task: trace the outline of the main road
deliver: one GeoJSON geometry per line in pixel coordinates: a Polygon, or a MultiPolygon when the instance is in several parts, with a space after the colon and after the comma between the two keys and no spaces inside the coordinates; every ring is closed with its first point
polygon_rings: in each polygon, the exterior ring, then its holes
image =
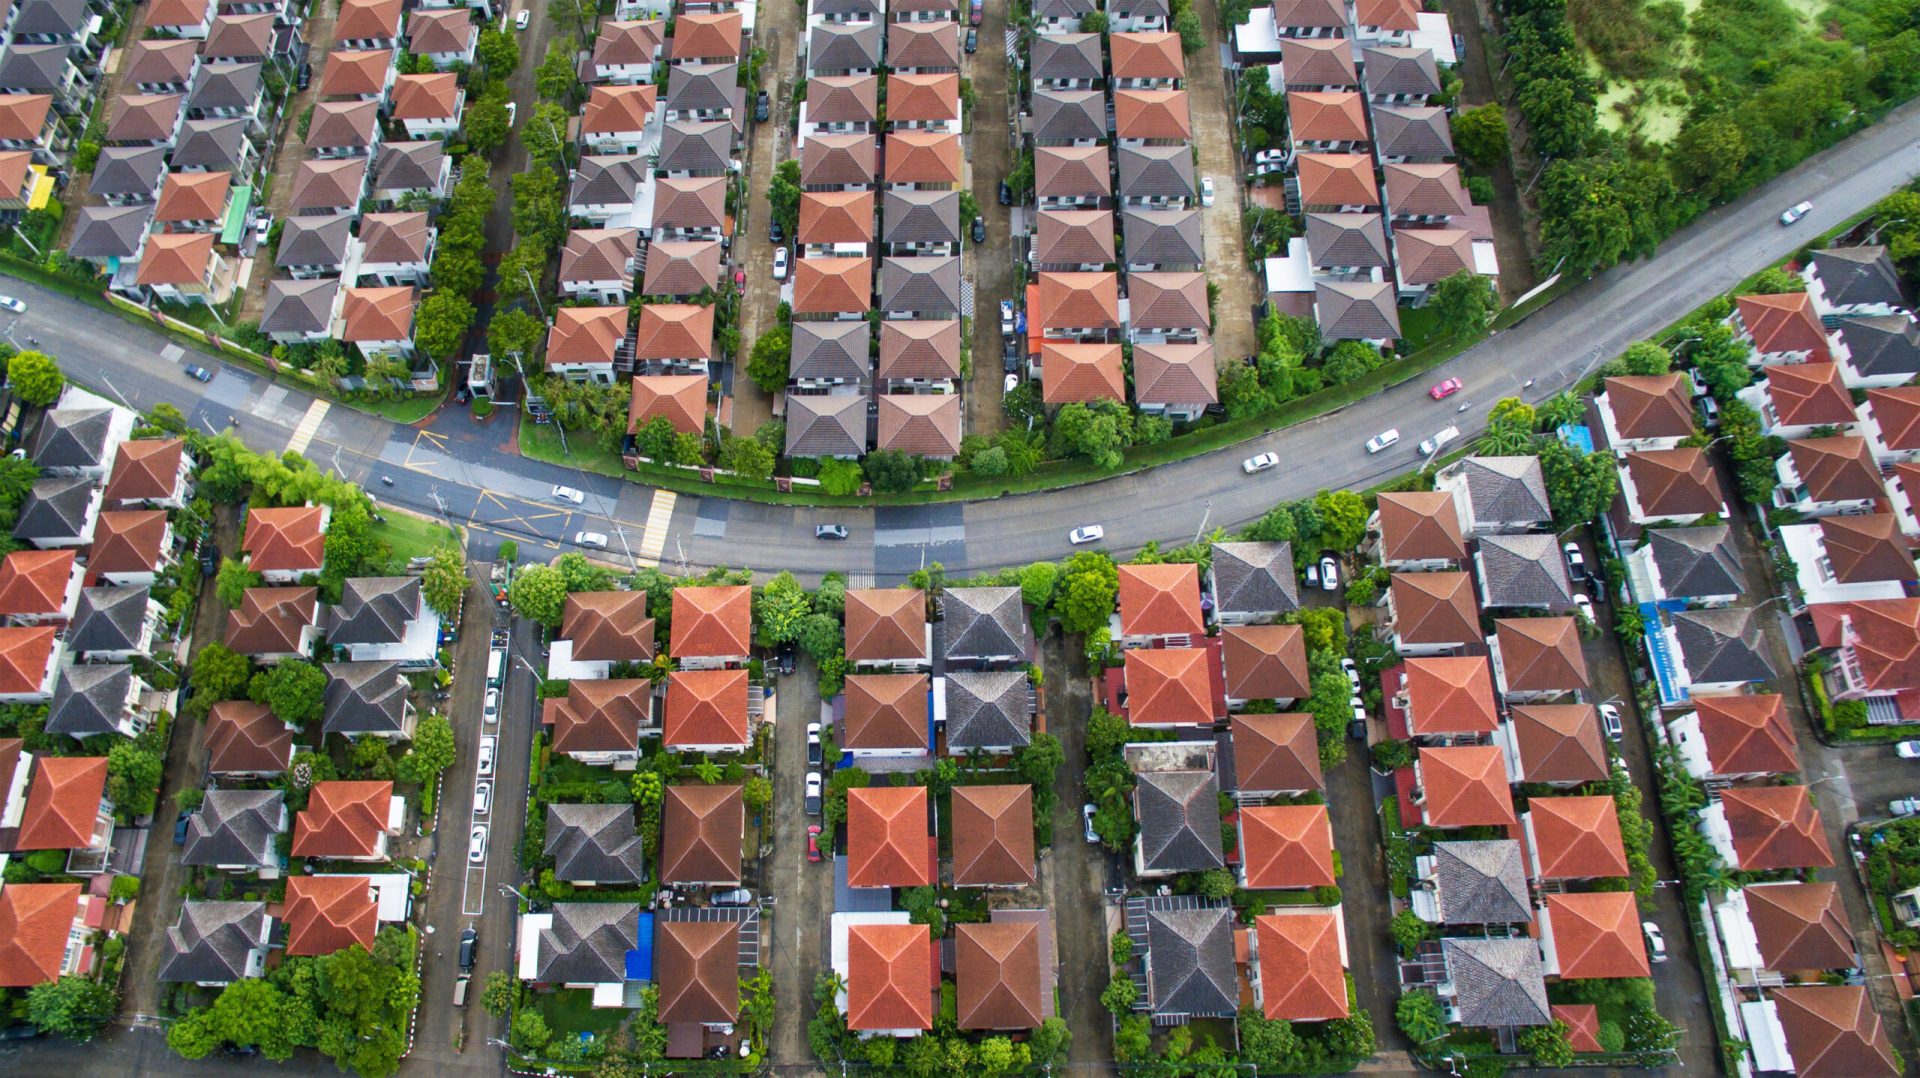
{"type": "Polygon", "coordinates": [[[1652,259],[1601,273],[1530,317],[1448,362],[1428,379],[1404,384],[1336,412],[1205,456],[1069,489],[963,503],[869,509],[792,507],[672,493],[498,452],[498,445],[398,424],[314,398],[301,390],[177,345],[151,330],[25,282],[15,284],[30,310],[0,332],[18,343],[35,336],[77,380],[142,409],[164,400],[179,405],[196,427],[215,431],[237,422],[239,436],[256,450],[295,452],[355,479],[378,497],[471,527],[475,556],[488,556],[503,539],[515,539],[528,557],[557,554],[582,530],[613,536],[603,558],[636,564],[793,570],[805,577],[842,569],[859,582],[894,582],[930,561],[964,574],[1061,556],[1071,527],[1104,524],[1110,548],[1123,553],[1149,542],[1190,542],[1199,527],[1231,527],[1253,520],[1274,504],[1325,488],[1363,488],[1416,465],[1415,442],[1451,423],[1473,432],[1501,396],[1545,399],[1636,340],[1653,335],[1695,307],[1861,210],[1920,172],[1920,102],[1914,102],[1730,205],[1711,211],[1668,240],[1652,259]],[[1244,478],[1237,462],[1261,450],[1276,452],[1286,468],[1244,478]],[[1427,381],[1459,376],[1466,386],[1458,397],[1438,404],[1425,396],[1427,381]],[[1376,456],[1364,453],[1365,438],[1391,426],[1402,430],[1401,445],[1376,456]],[[812,526],[825,521],[846,524],[854,537],[845,543],[813,543],[812,526]],[[1813,213],[1790,229],[1776,222],[1780,209],[1807,197],[1813,213]],[[556,483],[584,489],[587,502],[577,508],[549,496],[556,483]],[[217,371],[204,386],[182,373],[183,360],[217,371]]]}

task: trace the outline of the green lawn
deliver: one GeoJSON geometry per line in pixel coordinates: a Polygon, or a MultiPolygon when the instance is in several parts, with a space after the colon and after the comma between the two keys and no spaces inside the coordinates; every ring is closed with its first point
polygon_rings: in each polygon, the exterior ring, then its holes
{"type": "Polygon", "coordinates": [[[385,522],[375,524],[370,532],[372,539],[387,549],[392,562],[403,567],[406,561],[414,557],[427,556],[437,547],[450,542],[459,543],[459,538],[452,528],[405,513],[388,509],[384,512],[385,522]]]}
{"type": "Polygon", "coordinates": [[[1438,316],[1433,307],[1405,307],[1400,310],[1400,319],[1403,343],[1407,352],[1415,352],[1433,342],[1442,333],[1438,316]]]}
{"type": "Polygon", "coordinates": [[[434,413],[445,402],[442,394],[431,394],[388,401],[363,399],[344,402],[349,407],[379,415],[397,423],[408,425],[421,421],[434,413]]]}
{"type": "MultiPolygon", "coordinates": [[[[570,433],[563,449],[557,423],[541,424],[523,420],[519,428],[519,447],[523,456],[618,478],[629,478],[632,474],[625,467],[620,454],[602,449],[593,435],[585,431],[570,433]]],[[[697,476],[686,472],[689,480],[698,483],[697,476]]]]}
{"type": "Polygon", "coordinates": [[[591,1032],[597,1037],[614,1031],[633,1012],[620,1008],[593,1008],[591,991],[583,989],[562,989],[551,993],[543,992],[535,994],[533,1004],[557,1039],[564,1037],[576,1037],[582,1032],[591,1032]]]}

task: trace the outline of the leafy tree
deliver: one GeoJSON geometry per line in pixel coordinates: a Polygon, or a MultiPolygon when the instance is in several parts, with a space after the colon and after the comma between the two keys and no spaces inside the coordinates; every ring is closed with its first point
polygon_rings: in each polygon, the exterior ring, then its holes
{"type": "Polygon", "coordinates": [[[496,1018],[503,1017],[518,998],[519,988],[517,980],[506,971],[496,969],[488,973],[480,999],[482,1007],[490,1015],[496,1018]]]}
{"type": "Polygon", "coordinates": [[[1499,296],[1491,279],[1468,268],[1463,268],[1435,283],[1429,304],[1434,310],[1442,327],[1449,333],[1458,336],[1482,332],[1489,326],[1499,307],[1499,296]]]}
{"type": "Polygon", "coordinates": [[[401,780],[424,786],[430,786],[436,777],[453,763],[457,756],[453,727],[447,718],[436,713],[419,720],[409,750],[397,764],[396,771],[401,780]]]}
{"type": "Polygon", "coordinates": [[[248,696],[254,702],[268,706],[279,719],[299,730],[322,715],[328,677],[319,667],[308,661],[289,659],[282,661],[269,670],[253,675],[249,683],[248,696]]]}
{"type": "Polygon", "coordinates": [[[484,93],[477,102],[470,104],[462,120],[462,130],[470,148],[475,153],[487,155],[505,143],[511,127],[507,109],[508,97],[503,86],[498,90],[484,93]]]}
{"type": "Polygon", "coordinates": [[[1722,113],[1689,117],[1671,144],[1667,158],[1674,175],[1683,186],[1711,200],[1717,201],[1736,193],[1752,181],[1746,170],[1750,149],[1745,125],[1738,118],[1722,113]]]}
{"type": "Polygon", "coordinates": [[[549,295],[544,285],[549,249],[542,244],[537,236],[521,236],[518,243],[502,255],[498,264],[495,285],[497,295],[502,301],[509,302],[549,295]]]}
{"type": "Polygon", "coordinates": [[[524,567],[516,573],[509,588],[509,602],[516,613],[541,623],[550,629],[558,627],[564,608],[567,591],[559,572],[551,566],[535,566],[524,567]]]}
{"type": "Polygon", "coordinates": [[[1114,977],[1100,995],[1100,1003],[1117,1018],[1130,1012],[1133,1005],[1138,1000],[1138,989],[1130,976],[1120,975],[1114,977]]]}
{"type": "Polygon", "coordinates": [[[1056,453],[1080,457],[1102,470],[1116,470],[1124,463],[1124,451],[1133,441],[1133,418],[1124,406],[1114,401],[1099,401],[1091,404],[1076,402],[1063,406],[1055,416],[1052,438],[1056,453]]]}
{"type": "Polygon", "coordinates": [[[817,661],[823,661],[840,652],[843,632],[840,621],[833,615],[821,612],[814,612],[800,620],[794,638],[799,646],[817,661]]]}
{"type": "Polygon", "coordinates": [[[486,271],[477,249],[444,239],[430,266],[431,275],[438,288],[460,295],[467,295],[478,289],[484,281],[486,271]]]}
{"type": "Polygon", "coordinates": [[[1046,1018],[1033,1032],[1028,1042],[1032,1064],[1038,1066],[1049,1066],[1060,1060],[1067,1053],[1071,1040],[1071,1034],[1065,1021],[1057,1016],[1046,1018]]]}
{"type": "Polygon", "coordinates": [[[762,812],[772,801],[774,792],[770,780],[760,774],[747,779],[743,785],[743,799],[747,808],[754,813],[762,812]]]}
{"type": "Polygon", "coordinates": [[[1564,1021],[1556,1020],[1550,1024],[1523,1030],[1517,1038],[1520,1050],[1533,1056],[1536,1065],[1549,1068],[1564,1068],[1573,1065],[1575,1054],[1568,1037],[1568,1027],[1564,1021]]]}
{"type": "Polygon", "coordinates": [[[881,450],[869,454],[864,463],[864,470],[868,481],[878,493],[899,493],[911,490],[918,483],[919,475],[918,465],[913,458],[898,450],[881,450]]]}
{"type": "Polygon", "coordinates": [[[566,137],[569,115],[561,106],[552,102],[542,101],[535,104],[526,122],[520,125],[519,136],[531,160],[553,168],[566,160],[569,147],[566,137]]]}
{"type": "Polygon", "coordinates": [[[1019,585],[1021,589],[1023,602],[1037,611],[1043,611],[1052,600],[1059,577],[1059,567],[1053,562],[1034,562],[1022,569],[1019,575],[1019,585]]]}
{"type": "Polygon", "coordinates": [[[1563,391],[1539,405],[1535,413],[1542,428],[1549,430],[1556,430],[1560,427],[1579,422],[1585,408],[1583,400],[1569,392],[1563,391]]]}
{"type": "Polygon", "coordinates": [[[844,496],[856,493],[864,481],[864,474],[857,462],[833,458],[820,460],[818,479],[824,492],[831,495],[844,496]]]}
{"type": "Polygon", "coordinates": [[[248,684],[251,672],[248,658],[233,652],[219,641],[207,643],[199,652],[192,663],[192,682],[194,690],[185,710],[196,717],[203,717],[215,702],[239,697],[248,684]]]}
{"type": "Polygon", "coordinates": [[[9,360],[6,368],[8,381],[23,400],[32,405],[43,407],[51,404],[58,398],[65,386],[66,380],[58,363],[50,356],[42,352],[30,350],[17,353],[9,360]]]}
{"type": "Polygon", "coordinates": [[[1382,360],[1380,353],[1374,348],[1362,341],[1346,340],[1339,343],[1323,362],[1321,367],[1330,383],[1338,385],[1357,380],[1378,367],[1382,360]]]}
{"type": "Polygon", "coordinates": [[[782,225],[788,235],[796,235],[799,203],[801,199],[800,181],[801,177],[799,160],[787,159],[776,165],[768,187],[771,218],[782,225]]]}
{"type": "Polygon", "coordinates": [[[452,355],[460,348],[475,317],[475,307],[464,295],[442,289],[433,292],[417,307],[415,338],[420,347],[436,359],[444,359],[452,355]]]}
{"type": "Polygon", "coordinates": [[[1323,490],[1316,493],[1314,501],[1322,520],[1321,539],[1326,545],[1336,550],[1346,551],[1356,549],[1365,536],[1368,511],[1365,501],[1359,494],[1349,490],[1323,490]]]}
{"type": "Polygon", "coordinates": [[[476,47],[476,59],[489,76],[496,79],[502,79],[519,65],[520,52],[515,35],[489,26],[484,26],[480,32],[476,47]]]}
{"type": "Polygon", "coordinates": [[[1115,1056],[1122,1062],[1147,1060],[1151,1053],[1151,1045],[1149,1021],[1146,1015],[1130,1014],[1120,1019],[1114,1037],[1115,1056]]]}
{"type": "Polygon", "coordinates": [[[262,575],[249,569],[244,563],[231,557],[223,557],[216,578],[216,594],[221,603],[229,607],[238,607],[243,603],[244,592],[248,589],[260,586],[263,581],[262,575]]]}
{"type": "Polygon", "coordinates": [[[1411,910],[1403,910],[1390,920],[1390,934],[1403,956],[1411,957],[1421,943],[1433,936],[1433,927],[1411,910]]]}
{"type": "Polygon", "coordinates": [[[1436,1040],[1446,1035],[1447,1025],[1443,1009],[1436,995],[1428,989],[1414,989],[1402,995],[1395,1008],[1396,1023],[1409,1040],[1417,1046],[1436,1040]]]}
{"type": "Polygon", "coordinates": [[[1556,521],[1567,527],[1592,520],[1607,510],[1618,488],[1618,473],[1609,455],[1602,453],[1581,455],[1556,438],[1539,442],[1539,455],[1550,504],[1554,507],[1556,521]]]}
{"type": "Polygon", "coordinates": [[[1544,172],[1538,190],[1542,217],[1541,258],[1547,265],[1564,259],[1563,272],[1587,275],[1609,267],[1625,258],[1644,257],[1677,225],[1680,200],[1670,175],[1657,164],[1634,160],[1616,151],[1601,155],[1553,161],[1544,172]]]}
{"type": "Polygon", "coordinates": [[[552,250],[564,241],[567,232],[566,195],[555,173],[544,168],[515,174],[511,179],[513,224],[520,241],[537,243],[542,250],[552,250]]]}
{"type": "Polygon", "coordinates": [[[755,439],[735,438],[725,443],[721,456],[721,464],[743,478],[753,481],[764,481],[772,475],[774,464],[774,452],[755,439]]]}
{"type": "Polygon", "coordinates": [[[460,609],[462,599],[469,584],[463,551],[458,545],[448,544],[438,548],[432,553],[422,575],[422,587],[423,595],[429,606],[444,616],[451,617],[460,609]]]}
{"type": "Polygon", "coordinates": [[[525,1008],[515,1013],[510,1028],[510,1041],[518,1051],[529,1054],[537,1054],[550,1042],[552,1035],[539,1011],[532,1008],[525,1008]]]}
{"type": "Polygon", "coordinates": [[[1131,937],[1127,930],[1123,927],[1116,930],[1110,939],[1110,956],[1113,966],[1124,966],[1133,958],[1134,949],[1131,937]]]}
{"type": "Polygon", "coordinates": [[[1108,31],[1109,23],[1105,12],[1097,9],[1082,15],[1080,23],[1080,33],[1104,34],[1108,31]]]}
{"type": "Polygon", "coordinates": [[[765,647],[794,641],[797,637],[801,621],[812,611],[810,598],[791,572],[783,571],[771,579],[755,596],[753,620],[765,647]]]}
{"type": "Polygon", "coordinates": [[[27,992],[26,1009],[28,1020],[42,1032],[60,1035],[79,1042],[88,1042],[111,1021],[119,1002],[118,991],[104,983],[80,976],[67,975],[35,985],[27,992]]]}
{"type": "MultiPolygon", "coordinates": [[[[574,62],[578,44],[577,39],[562,34],[550,42],[546,53],[536,70],[535,91],[540,98],[560,105],[570,113],[578,103],[580,95],[580,84],[574,62]]],[[[591,31],[584,25],[579,32],[584,36],[591,31]]],[[[558,4],[565,5],[572,0],[557,0],[558,4]]]]}
{"type": "Polygon", "coordinates": [[[1672,365],[1672,356],[1666,349],[1651,341],[1638,341],[1628,346],[1620,357],[1621,366],[1627,374],[1637,376],[1659,376],[1670,372],[1672,365]]]}
{"type": "Polygon", "coordinates": [[[1491,103],[1457,112],[1452,119],[1453,140],[1456,148],[1466,160],[1482,168],[1490,168],[1507,159],[1509,151],[1509,134],[1503,111],[1497,103],[1491,103]]]}
{"type": "Polygon", "coordinates": [[[1806,281],[1798,275],[1780,267],[1769,267],[1756,276],[1747,294],[1760,295],[1802,293],[1806,292],[1806,281]]]}
{"type": "Polygon", "coordinates": [[[1118,571],[1111,558],[1097,551],[1080,551],[1071,556],[1066,563],[1064,593],[1056,611],[1066,632],[1079,633],[1107,624],[1118,589],[1118,571]]]}
{"type": "Polygon", "coordinates": [[[792,332],[789,326],[775,325],[759,336],[751,347],[748,365],[748,375],[762,391],[769,394],[777,393],[786,385],[789,373],[789,359],[792,343],[792,332]]]}

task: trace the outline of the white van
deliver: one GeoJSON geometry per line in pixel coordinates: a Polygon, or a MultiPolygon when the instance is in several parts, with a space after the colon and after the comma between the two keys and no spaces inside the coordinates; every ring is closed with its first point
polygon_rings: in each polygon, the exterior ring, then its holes
{"type": "Polygon", "coordinates": [[[498,689],[502,683],[506,660],[506,652],[502,649],[492,649],[489,653],[487,672],[487,686],[498,689]]]}
{"type": "Polygon", "coordinates": [[[1458,439],[1461,434],[1456,426],[1449,425],[1428,439],[1420,443],[1419,449],[1423,455],[1432,456],[1449,444],[1458,439]]]}

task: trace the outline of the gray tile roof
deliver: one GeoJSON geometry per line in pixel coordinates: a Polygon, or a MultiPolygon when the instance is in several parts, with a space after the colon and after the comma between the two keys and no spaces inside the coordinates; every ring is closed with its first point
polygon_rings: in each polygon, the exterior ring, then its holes
{"type": "Polygon", "coordinates": [[[1530,939],[1449,939],[1441,940],[1443,957],[1456,991],[1454,1003],[1460,1014],[1461,1024],[1472,1027],[1519,1027],[1545,1025],[1550,1021],[1538,942],[1530,939]]]}
{"type": "Polygon", "coordinates": [[[1140,822],[1144,866],[1149,870],[1187,872],[1223,867],[1225,863],[1221,845],[1221,822],[1216,779],[1211,771],[1152,771],[1138,775],[1135,795],[1140,822]]]}
{"type": "Polygon", "coordinates": [[[1361,55],[1363,78],[1368,93],[1377,95],[1390,94],[1433,95],[1441,92],[1438,70],[1433,54],[1430,49],[1392,46],[1363,49],[1361,55]]]}
{"type": "Polygon", "coordinates": [[[887,257],[882,260],[879,275],[880,310],[892,311],[939,312],[958,312],[960,305],[960,258],[950,255],[887,257]]]}
{"type": "MultiPolygon", "coordinates": [[[[1101,139],[1108,137],[1105,94],[1099,90],[1035,89],[1032,94],[1032,133],[1036,139],[1075,140],[1101,139]]],[[[1178,147],[1183,154],[1189,153],[1185,147],[1178,147]]]]}
{"type": "Polygon", "coordinates": [[[1236,1012],[1239,996],[1234,961],[1232,908],[1224,902],[1181,909],[1151,909],[1146,913],[1148,942],[1146,958],[1149,985],[1148,1004],[1156,1014],[1218,1015],[1236,1012]]]}
{"type": "Polygon", "coordinates": [[[88,185],[88,194],[99,198],[128,197],[153,198],[166,171],[167,152],[164,147],[126,147],[110,146],[101,150],[88,185]]]}
{"type": "Polygon", "coordinates": [[[295,216],[286,219],[282,231],[275,265],[282,268],[298,266],[339,266],[344,263],[352,237],[353,214],[333,214],[326,215],[295,216]]]}
{"type": "Polygon", "coordinates": [[[936,625],[936,653],[948,661],[1028,655],[1034,643],[1032,630],[1019,587],[957,587],[944,590],[939,599],[941,619],[936,625]]]}
{"type": "Polygon", "coordinates": [[[1737,595],[1744,590],[1738,556],[1732,545],[1729,526],[1722,524],[1703,527],[1654,529],[1649,534],[1653,560],[1659,571],[1661,584],[1668,596],[1680,598],[1737,595]]]}
{"type": "Polygon", "coordinates": [[[1094,0],[1041,0],[1035,5],[1034,16],[1041,18],[1055,17],[1070,18],[1078,18],[1092,12],[1095,8],[1094,0]]]}
{"type": "Polygon", "coordinates": [[[862,382],[870,380],[871,359],[869,342],[872,336],[871,325],[863,320],[850,322],[794,322],[790,360],[790,374],[793,379],[837,379],[862,382]]]}
{"type": "Polygon", "coordinates": [[[420,577],[354,577],[344,582],[341,602],[330,608],[327,632],[328,643],[334,645],[369,644],[397,644],[405,638],[407,624],[419,615],[422,584],[420,577]]]}
{"type": "Polygon", "coordinates": [[[956,191],[916,190],[900,190],[888,189],[882,197],[882,242],[893,244],[922,243],[957,243],[960,239],[960,193],[956,191]]]}
{"type": "Polygon", "coordinates": [[[345,735],[398,733],[404,729],[408,686],[396,662],[373,661],[324,664],[324,668],[329,677],[324,703],[324,733],[337,733],[345,735]]]}
{"type": "Polygon", "coordinates": [[[124,207],[108,206],[88,206],[81,209],[68,250],[72,257],[94,259],[131,258],[140,248],[150,222],[156,211],[156,203],[143,203],[124,207]]]}
{"type": "Polygon", "coordinates": [[[21,508],[13,533],[14,537],[23,540],[49,540],[68,539],[82,535],[86,527],[95,489],[86,477],[55,477],[36,481],[21,508]]]}
{"type": "Polygon", "coordinates": [[[278,863],[277,841],[283,821],[284,791],[277,790],[212,790],[207,793],[201,807],[190,816],[181,864],[192,866],[244,865],[268,866],[278,863]]]}
{"type": "Polygon", "coordinates": [[[441,164],[444,157],[444,145],[438,140],[385,142],[375,155],[373,189],[390,191],[431,189],[438,183],[441,164]]]}
{"type": "MultiPolygon", "coordinates": [[[[631,203],[646,174],[645,160],[636,155],[589,155],[581,158],[569,191],[569,205],[618,205],[631,203]]],[[[663,154],[660,167],[668,168],[663,154]]]]}
{"type": "Polygon", "coordinates": [[[1103,58],[1100,35],[1089,33],[1053,35],[1034,35],[1031,48],[1031,74],[1036,83],[1044,79],[1104,79],[1103,58]]]}
{"type": "Polygon", "coordinates": [[[32,441],[29,454],[35,465],[43,469],[62,468],[90,468],[100,466],[105,459],[112,419],[112,409],[103,408],[56,408],[43,414],[32,441]]]}
{"type": "Polygon", "coordinates": [[[639,948],[638,927],[639,904],[634,902],[566,902],[553,905],[551,926],[538,933],[535,980],[548,983],[611,983],[625,981],[626,953],[639,948]]]}
{"type": "Polygon", "coordinates": [[[87,0],[23,0],[16,7],[17,13],[10,31],[17,35],[46,35],[71,36],[84,25],[91,13],[87,0]]]}
{"type": "Polygon", "coordinates": [[[1519,842],[1510,839],[1490,841],[1437,842],[1433,846],[1435,894],[1442,923],[1451,925],[1523,923],[1532,920],[1526,871],[1519,842]]]}
{"type": "Polygon", "coordinates": [[[184,121],[169,161],[174,169],[205,169],[211,171],[238,171],[245,159],[244,148],[247,142],[246,121],[239,118],[210,118],[184,121]]]}
{"type": "Polygon", "coordinates": [[[637,832],[633,806],[626,804],[549,804],[544,852],[555,860],[555,878],[565,881],[638,884],[644,877],[643,843],[637,832]]]}
{"type": "Polygon", "coordinates": [[[1130,265],[1151,264],[1196,264],[1204,262],[1201,214],[1195,209],[1149,209],[1129,208],[1122,213],[1125,261],[1130,265]]]}
{"type": "Polygon", "coordinates": [[[1377,149],[1382,156],[1421,157],[1445,157],[1454,154],[1449,122],[1444,108],[1430,106],[1398,106],[1376,105],[1371,109],[1377,149]]]}
{"type": "Polygon", "coordinates": [[[140,41],[129,46],[122,72],[126,86],[133,87],[144,85],[169,87],[184,90],[189,83],[198,53],[199,42],[189,39],[154,39],[140,41]]]}
{"type": "Polygon", "coordinates": [[[1315,281],[1315,315],[1323,337],[1329,340],[1354,340],[1397,339],[1401,332],[1392,285],[1385,283],[1330,281],[1315,281]]]}
{"type": "Polygon", "coordinates": [[[816,0],[811,8],[813,13],[821,15],[880,15],[883,11],[883,5],[877,0],[816,0]]]}
{"type": "Polygon", "coordinates": [[[51,92],[59,88],[70,48],[67,44],[16,44],[7,48],[0,62],[0,89],[29,92],[51,92]]]}
{"type": "Polygon", "coordinates": [[[320,333],[329,329],[334,301],[341,286],[340,278],[326,277],[307,280],[278,279],[270,281],[259,328],[264,334],[320,333]]]}
{"type": "Polygon", "coordinates": [[[188,96],[187,105],[190,110],[231,109],[245,109],[251,107],[258,98],[261,90],[263,65],[258,62],[240,63],[215,63],[203,65],[196,74],[193,86],[188,96]]]}
{"type": "Polygon", "coordinates": [[[67,635],[67,649],[76,656],[94,652],[113,652],[134,650],[139,642],[150,596],[150,588],[143,587],[99,587],[82,589],[67,635]]]}
{"type": "Polygon", "coordinates": [[[1773,678],[1777,673],[1765,653],[1762,627],[1752,608],[1680,611],[1671,615],[1674,634],[1691,680],[1697,683],[1761,681],[1773,678]]]}
{"type": "Polygon", "coordinates": [[[45,723],[45,731],[79,738],[118,733],[127,698],[133,686],[132,666],[122,664],[104,665],[81,665],[69,665],[59,676],[52,702],[45,723]]]}
{"type": "Polygon", "coordinates": [[[1864,376],[1893,375],[1910,376],[1920,372],[1920,325],[1911,316],[1897,315],[1843,318],[1838,329],[1849,350],[1851,365],[1864,376]]]}
{"type": "Polygon", "coordinates": [[[259,936],[267,913],[264,902],[186,901],[183,905],[177,923],[166,930],[165,946],[156,979],[161,983],[194,982],[226,983],[242,979],[246,973],[249,953],[261,943],[259,936]]]}
{"type": "Polygon", "coordinates": [[[1007,746],[1022,747],[1031,741],[1033,693],[1024,670],[1005,671],[950,671],[944,676],[947,744],[950,751],[960,753],[975,747],[1007,746]]]}
{"type": "Polygon", "coordinates": [[[1479,561],[1486,606],[1563,606],[1572,604],[1572,591],[1563,555],[1554,535],[1547,534],[1488,535],[1479,541],[1479,561]]]}
{"type": "Polygon", "coordinates": [[[1122,146],[1115,151],[1118,180],[1117,192],[1121,198],[1151,198],[1190,199],[1196,196],[1197,189],[1191,152],[1188,147],[1177,145],[1148,145],[1144,146],[1122,146]]]}
{"type": "Polygon", "coordinates": [[[1838,307],[1884,304],[1900,307],[1906,306],[1898,275],[1884,245],[1828,249],[1814,252],[1811,266],[1821,283],[1827,302],[1838,307]]]}
{"type": "Polygon", "coordinates": [[[730,165],[733,125],[725,121],[699,122],[677,121],[665,123],[658,166],[663,171],[724,172],[730,165]]]}
{"type": "Polygon", "coordinates": [[[850,24],[823,23],[813,26],[808,39],[808,65],[814,74],[844,74],[852,71],[879,68],[882,51],[882,26],[876,22],[850,24]]]}
{"type": "Polygon", "coordinates": [[[1224,613],[1292,612],[1300,607],[1291,542],[1219,542],[1212,545],[1211,572],[1218,611],[1224,613]]]}
{"type": "Polygon", "coordinates": [[[1534,456],[1513,456],[1497,457],[1476,456],[1466,458],[1446,470],[1465,478],[1474,526],[1530,527],[1551,522],[1552,515],[1539,459],[1534,456]]]}
{"type": "Polygon", "coordinates": [[[1313,263],[1318,266],[1363,267],[1385,267],[1390,264],[1382,215],[1375,213],[1312,213],[1306,215],[1306,234],[1308,249],[1313,263]]]}
{"type": "Polygon", "coordinates": [[[671,111],[698,111],[731,109],[735,104],[738,73],[738,63],[688,63],[674,67],[665,96],[664,108],[671,111]]]}
{"type": "Polygon", "coordinates": [[[790,456],[858,456],[866,453],[867,435],[867,395],[861,394],[805,395],[789,392],[786,411],[787,431],[786,453],[790,456]]]}

